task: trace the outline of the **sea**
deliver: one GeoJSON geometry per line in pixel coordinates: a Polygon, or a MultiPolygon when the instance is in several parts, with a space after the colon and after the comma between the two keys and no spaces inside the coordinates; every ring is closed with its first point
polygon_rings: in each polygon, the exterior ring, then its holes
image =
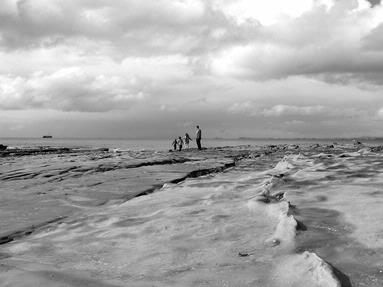
{"type": "MultiPolygon", "coordinates": [[[[0,138],[0,144],[6,145],[10,147],[21,148],[30,148],[47,146],[56,147],[83,148],[100,148],[102,147],[114,149],[138,151],[143,150],[165,151],[171,149],[172,140],[164,139],[113,139],[91,138],[0,138]]],[[[214,147],[252,146],[274,145],[283,144],[314,144],[318,143],[323,144],[341,143],[345,144],[354,142],[352,138],[342,138],[338,139],[334,138],[317,138],[309,139],[305,138],[277,139],[239,139],[203,139],[202,142],[203,147],[209,148],[214,147]]],[[[383,145],[383,138],[362,138],[357,140],[368,145],[383,145]]],[[[195,141],[191,141],[190,147],[196,147],[195,141]]]]}

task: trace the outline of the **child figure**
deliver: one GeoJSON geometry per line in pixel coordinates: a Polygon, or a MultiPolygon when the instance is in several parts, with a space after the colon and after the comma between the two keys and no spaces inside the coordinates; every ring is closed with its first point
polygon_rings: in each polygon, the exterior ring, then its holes
{"type": "Polygon", "coordinates": [[[176,151],[177,149],[177,139],[174,139],[173,143],[172,141],[173,150],[176,151]]]}
{"type": "Polygon", "coordinates": [[[189,147],[189,142],[192,140],[188,133],[185,133],[185,137],[184,140],[185,144],[187,147],[188,149],[189,147]]]}
{"type": "Polygon", "coordinates": [[[183,141],[181,137],[179,137],[177,142],[178,146],[178,150],[181,151],[183,146],[183,141]]]}

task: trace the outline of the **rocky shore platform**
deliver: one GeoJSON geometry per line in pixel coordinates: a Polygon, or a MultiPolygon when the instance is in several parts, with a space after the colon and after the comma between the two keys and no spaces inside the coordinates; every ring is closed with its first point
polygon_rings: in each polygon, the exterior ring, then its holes
{"type": "Polygon", "coordinates": [[[161,188],[166,184],[172,184],[180,182],[188,178],[193,178],[223,171],[235,165],[236,161],[249,155],[250,151],[242,146],[236,149],[226,148],[215,148],[201,151],[190,149],[179,152],[127,151],[111,150],[107,148],[87,149],[79,149],[48,147],[16,149],[1,151],[0,180],[1,184],[0,203],[0,244],[5,243],[29,234],[35,230],[50,224],[59,222],[84,209],[125,201],[135,197],[145,195],[161,188]]]}
{"type": "Polygon", "coordinates": [[[179,152],[157,151],[127,151],[103,149],[74,149],[46,148],[3,154],[0,160],[0,286],[24,287],[29,286],[75,287],[160,286],[220,286],[318,287],[383,286],[383,240],[381,235],[383,167],[383,148],[349,144],[302,144],[298,145],[243,146],[210,148],[200,151],[192,149],[179,152]]]}

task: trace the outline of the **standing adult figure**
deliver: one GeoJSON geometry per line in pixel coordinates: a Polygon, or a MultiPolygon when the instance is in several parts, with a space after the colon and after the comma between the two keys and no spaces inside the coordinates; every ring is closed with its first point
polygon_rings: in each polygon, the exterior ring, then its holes
{"type": "Polygon", "coordinates": [[[202,136],[200,127],[197,124],[196,129],[197,127],[196,136],[196,141],[198,149],[201,150],[201,140],[202,136]]]}

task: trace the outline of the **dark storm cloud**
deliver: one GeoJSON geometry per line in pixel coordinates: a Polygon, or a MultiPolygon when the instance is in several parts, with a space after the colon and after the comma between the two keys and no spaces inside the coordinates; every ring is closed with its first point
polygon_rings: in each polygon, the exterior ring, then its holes
{"type": "Polygon", "coordinates": [[[5,0],[6,4],[0,8],[0,46],[6,49],[31,49],[41,46],[53,46],[68,42],[72,38],[83,38],[108,42],[117,49],[115,53],[142,55],[164,54],[173,53],[196,54],[219,49],[226,45],[246,42],[250,35],[256,35],[256,23],[251,23],[240,25],[223,14],[221,10],[213,9],[209,2],[197,1],[184,1],[148,0],[143,2],[136,0],[116,0],[112,2],[103,0],[90,1],[86,0],[69,0],[65,1],[51,0],[5,0]]]}
{"type": "Polygon", "coordinates": [[[371,3],[372,6],[380,5],[381,4],[381,0],[366,0],[371,3]]]}
{"type": "Polygon", "coordinates": [[[383,50],[383,23],[382,23],[375,28],[368,34],[362,39],[362,43],[366,49],[370,50],[373,52],[382,52],[383,50]]]}

